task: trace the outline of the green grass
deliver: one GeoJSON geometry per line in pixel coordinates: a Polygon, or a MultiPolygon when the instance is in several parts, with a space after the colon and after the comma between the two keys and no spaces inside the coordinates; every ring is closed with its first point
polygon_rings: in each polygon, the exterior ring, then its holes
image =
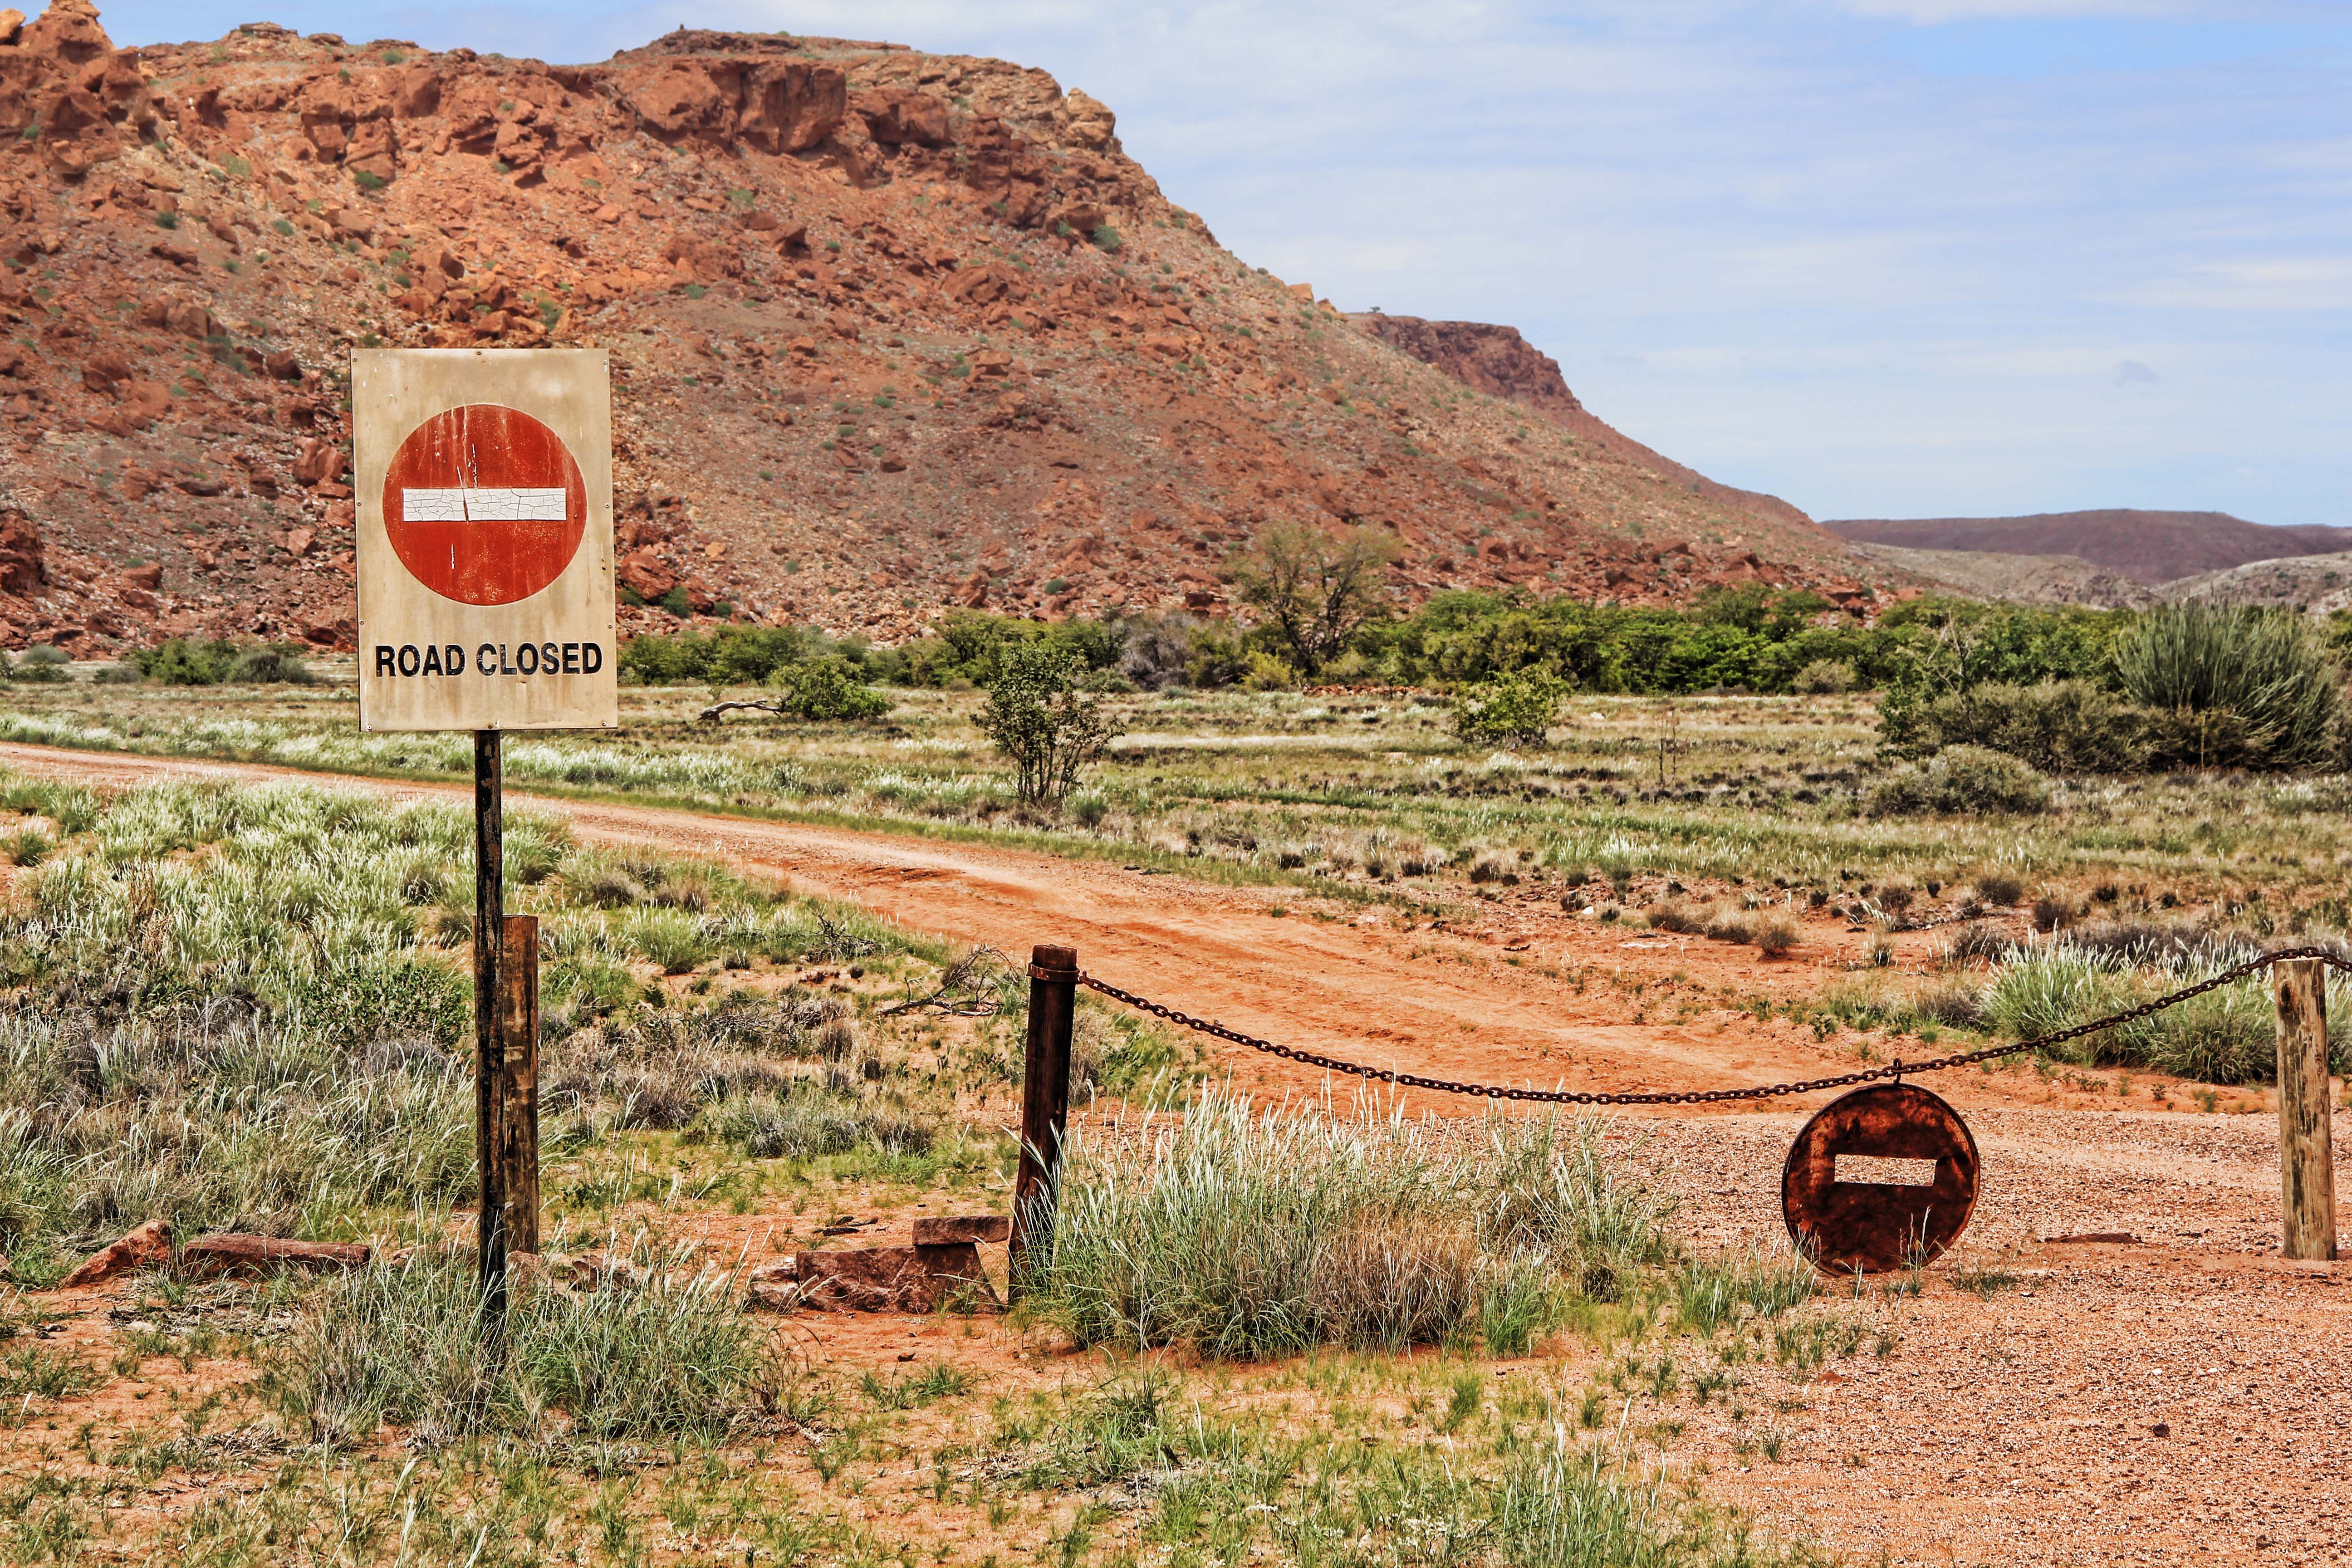
{"type": "MultiPolygon", "coordinates": [[[[1864,883],[2016,878],[2028,887],[2120,883],[2124,913],[2171,899],[2228,898],[2261,931],[2352,913],[2332,875],[2336,856],[2352,852],[2352,793],[2335,776],[2169,776],[2059,782],[2045,813],[2031,818],[1871,819],[1863,805],[1886,771],[1867,696],[1651,699],[1573,695],[1549,750],[1514,754],[1465,752],[1454,744],[1444,708],[1393,696],[1310,698],[1290,692],[1158,692],[1108,700],[1127,732],[1066,814],[1021,809],[1000,761],[971,723],[981,694],[897,689],[887,722],[848,726],[693,721],[706,691],[630,687],[619,733],[510,742],[508,771],[516,787],[1027,846],[1244,882],[1297,883],[1347,899],[1459,898],[1466,871],[1496,856],[1517,866],[1520,885],[1483,889],[1511,900],[1554,899],[1597,878],[1704,878],[1843,893],[1864,883]],[[1675,753],[1662,770],[1657,741],[1671,734],[1675,753]]],[[[347,688],[263,691],[180,689],[137,693],[75,684],[17,688],[0,738],[460,782],[471,767],[463,736],[361,736],[352,729],[347,688]]]]}
{"type": "Polygon", "coordinates": [[[1032,1308],[1083,1344],[1186,1345],[1215,1357],[1265,1358],[1329,1343],[1390,1348],[1478,1341],[1512,1354],[1564,1317],[1570,1293],[1616,1294],[1634,1269],[1669,1256],[1668,1201],[1601,1151],[1598,1123],[1494,1118],[1473,1146],[1444,1125],[1384,1115],[1367,1106],[1338,1119],[1314,1110],[1260,1111],[1223,1090],[1205,1090],[1168,1121],[1076,1141],[1055,1221],[1051,1258],[1028,1283],[1032,1308]]]}
{"type": "MultiPolygon", "coordinates": [[[[72,830],[19,879],[0,933],[0,1246],[28,1278],[140,1221],[341,1239],[381,1226],[427,1234],[473,1191],[470,970],[461,946],[470,924],[470,824],[457,806],[394,806],[364,795],[294,785],[164,784],[100,798],[0,777],[0,799],[72,830]]],[[[797,958],[820,952],[910,963],[914,943],[872,917],[751,885],[717,867],[656,857],[633,866],[638,880],[698,907],[605,910],[572,900],[594,877],[577,873],[575,847],[548,821],[518,812],[509,820],[509,905],[540,911],[548,952],[541,1105],[552,1146],[634,1128],[697,1129],[705,1139],[767,1143],[762,1158],[928,1152],[938,1131],[895,1084],[835,1079],[865,1051],[846,1002],[793,990],[759,994],[699,979],[675,997],[648,973],[703,963],[724,939],[797,958]]]]}

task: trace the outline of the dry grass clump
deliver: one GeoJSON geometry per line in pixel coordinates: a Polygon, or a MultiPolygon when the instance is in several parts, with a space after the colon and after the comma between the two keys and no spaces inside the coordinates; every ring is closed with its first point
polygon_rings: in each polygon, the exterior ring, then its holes
{"type": "Polygon", "coordinates": [[[1753,940],[1760,954],[1768,958],[1780,958],[1793,951],[1801,939],[1798,923],[1784,913],[1771,913],[1760,917],[1755,923],[1753,940]]]}
{"type": "Polygon", "coordinates": [[[674,1273],[640,1253],[624,1285],[614,1276],[586,1290],[527,1274],[514,1287],[502,1355],[485,1349],[479,1290],[471,1248],[437,1245],[326,1281],[311,1296],[278,1375],[284,1412],[319,1443],[340,1447],[365,1442],[386,1422],[405,1427],[411,1445],[430,1450],[477,1434],[505,1435],[570,1446],[721,1437],[754,1408],[759,1391],[777,1379],[766,1335],[736,1308],[731,1280],[714,1272],[674,1273]]]}
{"type": "Polygon", "coordinates": [[[1942,952],[1942,963],[1948,967],[1960,967],[1979,959],[1999,963],[2010,957],[2018,944],[2001,927],[1990,921],[1972,921],[1955,929],[1946,939],[1942,952]]]}
{"type": "Polygon", "coordinates": [[[1385,1347],[1482,1339],[1492,1348],[1519,1347],[1558,1315],[1565,1290],[1612,1292],[1625,1273],[1671,1254],[1664,1226],[1671,1201],[1601,1153],[1597,1123],[1496,1121],[1483,1147],[1468,1150],[1447,1130],[1361,1107],[1349,1118],[1305,1110],[1258,1111],[1239,1097],[1211,1090],[1192,1100],[1180,1119],[1146,1124],[1139,1135],[1076,1144],[1057,1211],[1053,1253],[1026,1285],[1038,1308],[1082,1343],[1186,1344],[1212,1355],[1253,1358],[1290,1353],[1326,1342],[1385,1347]]]}
{"type": "Polygon", "coordinates": [[[1704,927],[1706,936],[1710,940],[1737,944],[1745,944],[1753,939],[1755,925],[1748,913],[1729,905],[1717,905],[1710,913],[1704,927]]]}

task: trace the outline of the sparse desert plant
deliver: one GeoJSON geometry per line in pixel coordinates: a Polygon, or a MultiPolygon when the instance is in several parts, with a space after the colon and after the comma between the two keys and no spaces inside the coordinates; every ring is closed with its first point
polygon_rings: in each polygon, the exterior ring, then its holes
{"type": "Polygon", "coordinates": [[[1997,923],[1982,921],[1972,921],[1953,930],[1945,942],[1941,959],[1947,966],[1958,967],[1979,959],[1997,963],[2006,960],[2015,949],[2017,943],[1997,923]]]}
{"type": "Polygon", "coordinates": [[[1702,934],[1706,929],[1706,917],[1695,913],[1677,901],[1668,900],[1648,906],[1643,911],[1644,919],[1653,929],[1676,934],[1702,934]]]}
{"type": "Polygon", "coordinates": [[[1753,939],[1755,925],[1750,914],[1727,904],[1716,906],[1707,918],[1705,926],[1705,933],[1711,941],[1745,944],[1753,939]]]}
{"type": "Polygon", "coordinates": [[[1969,745],[2010,754],[2038,770],[2056,773],[2116,773],[2132,772],[2146,763],[2151,714],[2089,680],[2074,679],[2023,685],[1987,681],[1910,703],[1890,703],[1883,715],[1882,732],[1889,749],[1901,755],[1923,759],[1948,746],[1969,745]]]}
{"type": "Polygon", "coordinates": [[[1772,1318],[1811,1300],[1820,1288],[1820,1273],[1810,1262],[1789,1249],[1748,1246],[1685,1259],[1673,1279],[1679,1324],[1706,1336],[1748,1316],[1772,1318]]]}
{"type": "Polygon", "coordinates": [[[1981,987],[1966,980],[1946,979],[1927,986],[1916,995],[1913,1005],[1919,1015],[1937,1024],[1955,1027],[1981,1028],[1987,1021],[1981,987]]]}
{"type": "Polygon", "coordinates": [[[2021,879],[2011,873],[1994,870],[1976,873],[1972,885],[1977,894],[1989,905],[2004,908],[2016,906],[2023,896],[2024,885],[2021,879]]]}
{"type": "Polygon", "coordinates": [[[1800,928],[1795,921],[1784,913],[1773,912],[1762,916],[1755,921],[1752,939],[1762,957],[1780,958],[1793,951],[1801,940],[1800,928]]]}
{"type": "Polygon", "coordinates": [[[1945,748],[1924,764],[1907,765],[1880,783],[1869,795],[1869,808],[1874,816],[1958,815],[1993,812],[2021,815],[2041,812],[2048,804],[2049,785],[2042,776],[2015,757],[1975,746],[1957,745],[1945,748]]]}

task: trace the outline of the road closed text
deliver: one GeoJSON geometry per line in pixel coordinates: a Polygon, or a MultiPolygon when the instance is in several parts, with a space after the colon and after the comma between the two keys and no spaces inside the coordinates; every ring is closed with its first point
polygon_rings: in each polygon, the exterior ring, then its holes
{"type": "Polygon", "coordinates": [[[605,667],[605,650],[599,642],[546,642],[535,644],[481,643],[470,650],[459,644],[373,644],[373,673],[377,677],[425,677],[475,674],[491,676],[594,675],[605,667]]]}

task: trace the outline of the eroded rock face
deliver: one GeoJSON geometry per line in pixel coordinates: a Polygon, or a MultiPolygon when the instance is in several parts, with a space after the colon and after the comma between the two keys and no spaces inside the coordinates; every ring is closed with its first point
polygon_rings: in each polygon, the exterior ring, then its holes
{"type": "Polygon", "coordinates": [[[1580,411],[1582,406],[1568,387],[1558,362],[1533,347],[1515,327],[1468,321],[1441,321],[1378,313],[1356,313],[1349,318],[1359,329],[1443,371],[1467,386],[1551,415],[1580,411]]]}
{"type": "Polygon", "coordinates": [[[152,125],[155,114],[135,53],[114,50],[89,0],[56,0],[37,20],[26,25],[17,11],[0,18],[0,138],[36,151],[57,173],[72,179],[121,154],[126,134],[135,140],[152,125]]]}

